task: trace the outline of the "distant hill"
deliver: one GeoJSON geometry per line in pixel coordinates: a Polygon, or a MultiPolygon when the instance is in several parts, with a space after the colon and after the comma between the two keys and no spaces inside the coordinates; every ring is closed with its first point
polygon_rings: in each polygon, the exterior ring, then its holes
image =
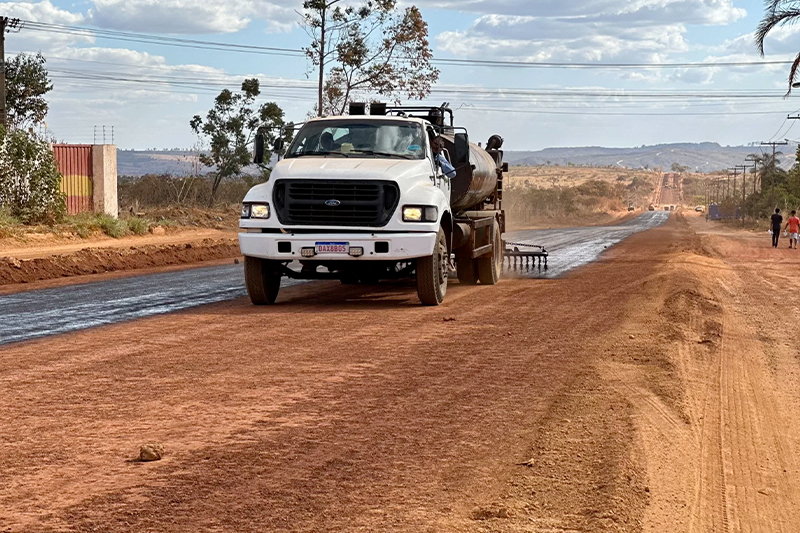
{"type": "MultiPolygon", "coordinates": [[[[669,170],[674,162],[687,167],[692,171],[709,172],[741,165],[748,154],[769,150],[769,147],[753,146],[721,146],[717,143],[705,142],[701,143],[677,143],[629,148],[575,147],[549,148],[537,151],[505,151],[505,159],[511,165],[533,166],[550,164],[564,166],[569,165],[602,167],[615,166],[635,169],[642,167],[669,170]]],[[[118,150],[118,174],[130,176],[155,174],[192,175],[198,168],[201,173],[209,172],[207,168],[198,164],[196,152],[177,150],[118,150]]],[[[794,164],[797,145],[782,146],[784,154],[780,159],[782,167],[788,168],[794,164]]],[[[245,170],[251,174],[258,174],[254,166],[245,170]]]]}
{"type": "MultiPolygon", "coordinates": [[[[692,171],[708,172],[728,168],[743,164],[747,154],[771,151],[771,147],[753,146],[722,146],[717,143],[705,142],[703,143],[685,143],[663,144],[629,148],[579,147],[549,148],[537,151],[506,151],[504,155],[507,162],[511,165],[533,166],[550,164],[561,165],[594,166],[598,167],[615,166],[629,168],[661,168],[668,171],[674,162],[687,167],[692,171]]],[[[782,166],[787,169],[794,164],[797,144],[782,147],[784,155],[778,158],[782,166]]]]}

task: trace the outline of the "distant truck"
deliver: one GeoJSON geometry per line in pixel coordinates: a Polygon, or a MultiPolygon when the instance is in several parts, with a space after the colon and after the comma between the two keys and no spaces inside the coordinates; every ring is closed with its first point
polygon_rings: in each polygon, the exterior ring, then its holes
{"type": "MultiPolygon", "coordinates": [[[[304,124],[273,169],[268,182],[254,186],[244,198],[240,222],[239,244],[245,259],[245,281],[251,301],[258,305],[275,303],[283,276],[299,279],[339,279],[343,283],[374,283],[381,280],[408,277],[416,280],[417,295],[424,305],[438,305],[444,300],[453,257],[458,279],[464,284],[496,284],[502,271],[505,214],[502,205],[502,177],[508,166],[503,162],[502,137],[491,135],[484,148],[469,142],[466,130],[453,125],[453,112],[446,104],[440,107],[391,107],[373,102],[367,114],[366,104],[351,104],[349,115],[313,119],[304,124]],[[301,268],[289,268],[293,261],[299,261],[301,268]]],[[[263,164],[264,136],[256,138],[256,163],[263,164]]],[[[280,153],[284,147],[279,139],[273,150],[280,153]]]]}

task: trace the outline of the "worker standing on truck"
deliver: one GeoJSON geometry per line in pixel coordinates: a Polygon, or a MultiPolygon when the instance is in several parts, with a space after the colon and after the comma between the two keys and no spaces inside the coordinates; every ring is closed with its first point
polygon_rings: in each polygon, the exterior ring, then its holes
{"type": "Polygon", "coordinates": [[[432,150],[434,155],[434,159],[439,166],[446,177],[451,179],[456,176],[456,170],[444,155],[444,141],[440,136],[433,139],[432,150]]]}
{"type": "Polygon", "coordinates": [[[775,212],[771,218],[772,229],[771,227],[772,237],[772,246],[777,248],[781,229],[783,218],[780,214],[780,209],[776,208],[775,212]]]}
{"type": "Polygon", "coordinates": [[[800,219],[796,215],[796,210],[791,210],[791,215],[783,229],[788,229],[789,237],[789,248],[797,249],[798,233],[800,233],[800,219]]]}

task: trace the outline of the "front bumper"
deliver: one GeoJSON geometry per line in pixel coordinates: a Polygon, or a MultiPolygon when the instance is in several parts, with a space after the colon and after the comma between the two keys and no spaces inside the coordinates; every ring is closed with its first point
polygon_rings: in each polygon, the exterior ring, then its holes
{"type": "Polygon", "coordinates": [[[266,259],[290,261],[295,260],[333,261],[406,260],[432,255],[437,237],[436,232],[421,232],[419,233],[383,233],[379,234],[357,233],[280,234],[272,233],[239,233],[239,242],[242,255],[266,259]],[[353,257],[345,253],[320,254],[308,259],[301,256],[301,248],[313,247],[320,242],[324,243],[337,242],[348,242],[350,247],[362,247],[365,255],[358,257],[353,257]],[[279,243],[284,243],[281,248],[289,251],[279,252],[279,243]],[[376,243],[388,243],[388,247],[382,244],[376,249],[376,243]],[[382,248],[389,250],[382,253],[376,251],[382,248]]]}

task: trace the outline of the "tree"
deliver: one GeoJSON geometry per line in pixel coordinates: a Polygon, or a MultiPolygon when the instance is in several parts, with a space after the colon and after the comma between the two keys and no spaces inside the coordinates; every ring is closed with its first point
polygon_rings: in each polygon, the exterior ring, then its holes
{"type": "MultiPolygon", "coordinates": [[[[252,161],[249,147],[258,131],[264,132],[268,147],[272,144],[284,122],[284,112],[275,102],[268,102],[254,109],[255,98],[260,94],[259,79],[246,79],[242,84],[241,92],[236,93],[225,88],[215,99],[214,105],[204,120],[200,115],[194,116],[190,122],[191,128],[197,135],[207,137],[209,152],[200,155],[200,162],[207,167],[216,167],[209,204],[213,206],[220,183],[227,178],[240,175],[243,167],[247,166],[252,161]]],[[[271,152],[267,149],[264,160],[269,160],[271,152]]]]}
{"type": "Polygon", "coordinates": [[[689,166],[680,165],[679,163],[675,162],[671,165],[671,171],[674,172],[679,173],[683,173],[689,170],[689,166]]]}
{"type": "Polygon", "coordinates": [[[431,87],[438,79],[439,71],[431,65],[432,52],[429,46],[427,25],[415,5],[400,11],[395,0],[365,0],[359,5],[337,6],[342,0],[306,0],[303,4],[302,24],[312,42],[304,51],[317,71],[318,89],[317,115],[343,114],[353,96],[383,96],[397,101],[402,96],[412,99],[424,99],[430,92],[431,87]],[[326,80],[325,73],[328,64],[332,64],[326,80]]]}
{"type": "Polygon", "coordinates": [[[8,117],[7,122],[11,129],[26,129],[44,121],[48,111],[48,104],[43,96],[53,89],[45,65],[46,59],[39,53],[35,55],[19,54],[5,63],[6,87],[6,100],[8,117]]]}
{"type": "MultiPolygon", "coordinates": [[[[766,37],[774,28],[797,22],[800,15],[800,0],[767,0],[765,13],[756,30],[755,37],[755,42],[759,52],[762,57],[764,56],[764,46],[766,37]]],[[[789,84],[787,95],[791,93],[800,65],[800,54],[799,52],[790,68],[789,77],[789,84]]]]}
{"type": "Polygon", "coordinates": [[[62,176],[57,167],[53,151],[49,144],[22,130],[5,130],[0,126],[0,207],[9,211],[11,215],[17,217],[26,223],[44,222],[49,223],[56,222],[67,213],[64,194],[60,190],[62,176]]]}

